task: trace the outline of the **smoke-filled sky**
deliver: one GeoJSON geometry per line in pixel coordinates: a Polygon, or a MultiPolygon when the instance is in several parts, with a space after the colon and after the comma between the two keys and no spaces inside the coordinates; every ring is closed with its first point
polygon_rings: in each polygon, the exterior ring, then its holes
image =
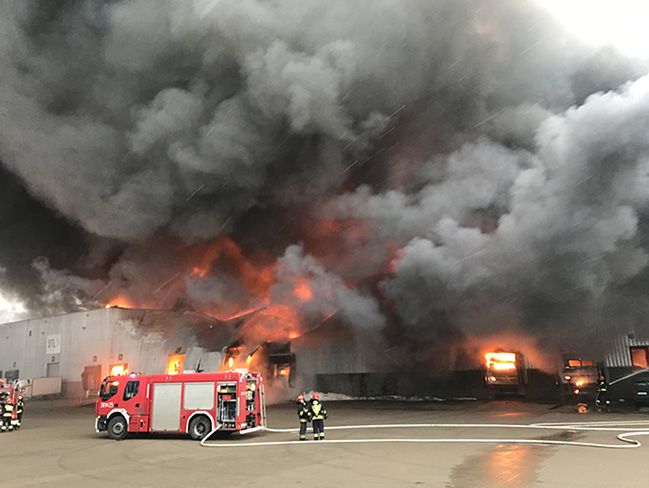
{"type": "Polygon", "coordinates": [[[5,1],[0,6],[0,292],[5,299],[23,301],[30,315],[61,312],[113,303],[160,308],[189,307],[222,317],[261,307],[269,311],[262,324],[251,325],[251,335],[313,327],[334,315],[367,337],[390,346],[426,351],[450,336],[492,334],[504,328],[568,342],[614,323],[639,330],[647,324],[649,277],[649,81],[647,64],[610,48],[583,44],[536,2],[460,0],[259,1],[72,0],[59,2],[5,1]]]}

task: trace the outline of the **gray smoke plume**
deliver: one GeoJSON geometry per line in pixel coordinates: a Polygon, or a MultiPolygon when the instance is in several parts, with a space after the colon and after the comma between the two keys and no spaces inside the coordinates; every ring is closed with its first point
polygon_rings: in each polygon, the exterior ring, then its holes
{"type": "Polygon", "coordinates": [[[239,310],[281,304],[297,309],[301,320],[314,327],[332,313],[359,331],[383,331],[385,340],[417,350],[416,344],[496,331],[504,325],[560,338],[583,335],[613,319],[636,326],[649,303],[644,297],[647,259],[648,88],[646,63],[624,57],[610,47],[597,51],[579,44],[535,2],[512,0],[484,3],[477,0],[247,1],[8,1],[0,4],[0,170],[9,178],[16,197],[2,195],[2,216],[18,222],[9,238],[0,233],[0,266],[5,267],[2,288],[22,296],[35,312],[98,306],[121,294],[137,305],[165,308],[191,307],[227,315],[239,310]],[[295,287],[306,276],[313,298],[301,299],[295,287]]]}

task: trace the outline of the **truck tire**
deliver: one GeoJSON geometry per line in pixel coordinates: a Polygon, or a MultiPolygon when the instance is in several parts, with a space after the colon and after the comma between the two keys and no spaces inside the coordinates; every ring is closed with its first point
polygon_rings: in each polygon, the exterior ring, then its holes
{"type": "Polygon", "coordinates": [[[127,435],[127,429],[128,425],[126,421],[122,415],[116,415],[109,420],[107,427],[108,436],[114,440],[123,440],[127,435]]]}
{"type": "Polygon", "coordinates": [[[200,415],[192,419],[190,423],[188,431],[190,436],[193,440],[202,440],[211,430],[211,423],[209,419],[204,415],[200,415]]]}

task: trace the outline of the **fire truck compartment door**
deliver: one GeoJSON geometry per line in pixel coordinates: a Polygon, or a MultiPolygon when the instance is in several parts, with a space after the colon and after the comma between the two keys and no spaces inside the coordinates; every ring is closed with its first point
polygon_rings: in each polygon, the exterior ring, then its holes
{"type": "Polygon", "coordinates": [[[184,406],[184,410],[211,410],[214,408],[215,386],[213,382],[203,382],[199,383],[185,383],[184,406]]]}
{"type": "Polygon", "coordinates": [[[153,385],[153,401],[151,417],[151,431],[180,431],[181,395],[182,383],[157,383],[153,385]]]}

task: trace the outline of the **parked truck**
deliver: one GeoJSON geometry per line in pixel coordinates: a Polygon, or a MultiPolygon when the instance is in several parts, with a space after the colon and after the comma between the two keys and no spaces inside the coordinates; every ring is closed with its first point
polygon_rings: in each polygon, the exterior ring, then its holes
{"type": "Polygon", "coordinates": [[[131,374],[120,376],[109,376],[102,382],[96,406],[96,432],[106,431],[109,437],[116,440],[124,439],[129,433],[161,432],[166,433],[187,433],[192,439],[201,440],[212,431],[248,433],[261,430],[265,427],[266,417],[263,379],[259,373],[242,370],[223,371],[225,372],[149,375],[131,374]]]}
{"type": "Polygon", "coordinates": [[[560,380],[562,387],[562,392],[564,400],[577,403],[594,401],[596,392],[596,386],[599,375],[598,369],[596,365],[592,360],[584,359],[576,355],[564,355],[563,363],[560,380]]]}
{"type": "Polygon", "coordinates": [[[525,396],[525,387],[527,384],[527,370],[524,356],[518,352],[509,352],[499,349],[493,352],[485,353],[484,374],[485,382],[493,397],[504,395],[525,396]]]}

